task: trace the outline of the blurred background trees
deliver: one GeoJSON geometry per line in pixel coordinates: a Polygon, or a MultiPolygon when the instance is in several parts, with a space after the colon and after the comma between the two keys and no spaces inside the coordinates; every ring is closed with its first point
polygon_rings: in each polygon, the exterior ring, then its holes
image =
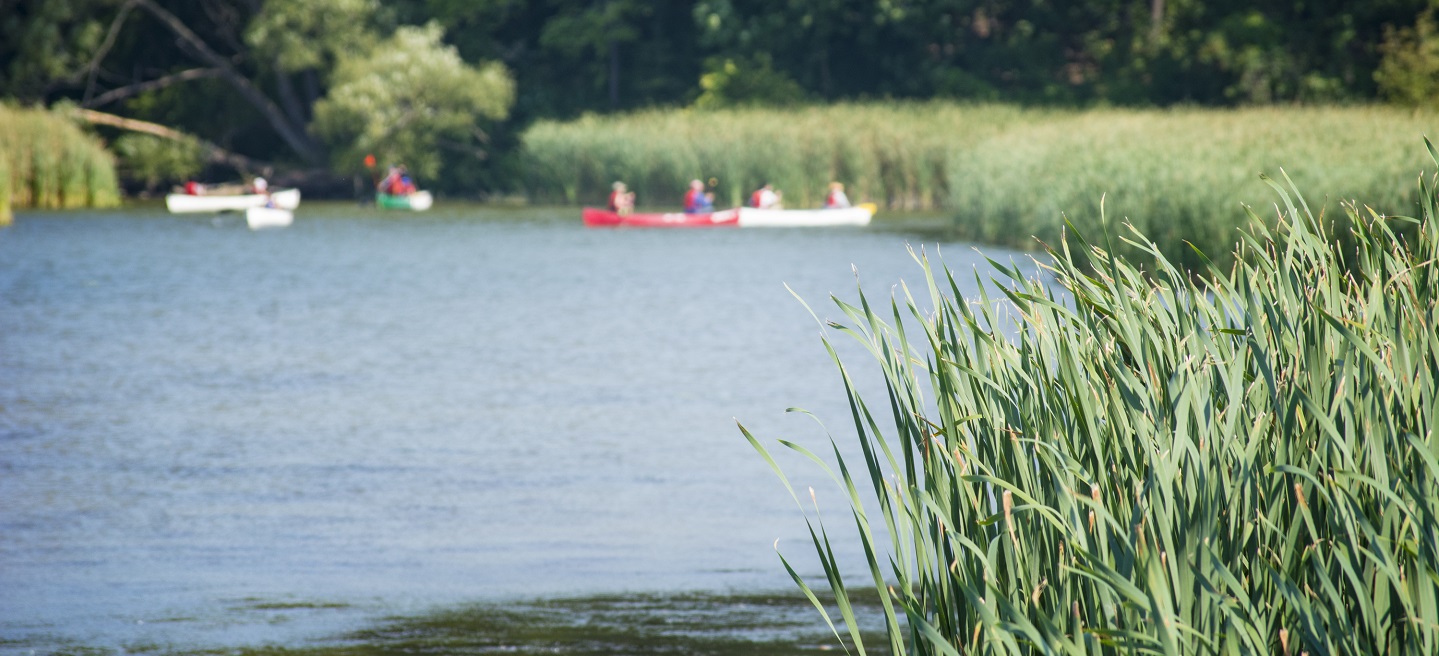
{"type": "MultiPolygon", "coordinates": [[[[13,103],[49,105],[64,100],[89,109],[163,125],[258,162],[301,174],[351,173],[364,154],[406,161],[434,187],[476,195],[514,185],[521,176],[513,157],[518,133],[533,120],[657,107],[717,107],[853,100],[941,98],[1069,106],[1227,106],[1282,103],[1433,102],[1439,87],[1439,44],[1432,0],[1085,0],[1053,4],[1019,0],[682,0],[662,3],[615,0],[0,0],[0,95],[13,103]]],[[[176,153],[149,145],[126,149],[134,153],[176,153]]]]}

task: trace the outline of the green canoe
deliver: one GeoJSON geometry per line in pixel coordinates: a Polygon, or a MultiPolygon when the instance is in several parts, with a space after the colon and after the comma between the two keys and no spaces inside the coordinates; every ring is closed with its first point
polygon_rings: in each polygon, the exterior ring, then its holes
{"type": "Polygon", "coordinates": [[[420,211],[428,210],[434,201],[429,191],[419,191],[412,194],[404,195],[394,195],[378,193],[376,199],[376,206],[381,209],[390,209],[420,211]]]}

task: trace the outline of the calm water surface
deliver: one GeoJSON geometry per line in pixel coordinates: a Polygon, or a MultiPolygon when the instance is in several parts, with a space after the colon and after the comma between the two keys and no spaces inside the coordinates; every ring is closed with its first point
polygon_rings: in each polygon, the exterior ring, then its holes
{"type": "MultiPolygon", "coordinates": [[[[824,318],[842,319],[827,294],[854,300],[855,267],[869,294],[883,299],[900,279],[920,279],[905,244],[937,246],[903,229],[651,231],[586,231],[574,210],[447,208],[421,215],[385,215],[344,205],[306,205],[290,229],[251,233],[236,216],[181,218],[148,207],[108,213],[23,213],[0,233],[0,650],[41,651],[60,645],[225,645],[302,640],[378,616],[464,602],[621,592],[777,590],[792,587],[771,546],[775,540],[804,566],[808,536],[794,503],[734,426],[737,417],[766,439],[785,437],[824,449],[824,430],[786,407],[811,409],[843,440],[849,412],[815,322],[783,286],[787,282],[824,318]]],[[[785,460],[798,485],[813,484],[836,525],[844,521],[843,500],[809,467],[785,460]]],[[[945,262],[966,272],[980,259],[966,244],[943,244],[945,262]]],[[[873,370],[852,350],[859,376],[873,370]]]]}

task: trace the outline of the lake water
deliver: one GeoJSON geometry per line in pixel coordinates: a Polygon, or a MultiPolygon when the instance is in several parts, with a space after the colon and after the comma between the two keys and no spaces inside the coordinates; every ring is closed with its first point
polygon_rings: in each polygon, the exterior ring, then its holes
{"type": "MultiPolygon", "coordinates": [[[[19,213],[15,225],[0,230],[0,650],[43,651],[61,646],[234,645],[308,640],[382,616],[466,602],[631,592],[786,590],[792,588],[771,544],[813,570],[802,515],[734,425],[738,418],[768,442],[784,437],[824,450],[825,431],[789,406],[813,410],[842,441],[848,434],[848,407],[814,320],[785,287],[786,282],[824,318],[843,319],[827,295],[856,300],[854,267],[871,297],[886,300],[896,282],[921,278],[905,247],[937,244],[904,224],[817,230],[586,230],[574,209],[451,207],[416,215],[381,214],[352,205],[305,205],[289,229],[251,233],[237,216],[174,217],[153,206],[114,212],[19,213]]],[[[832,486],[798,459],[783,459],[797,485],[814,485],[831,522],[844,525],[845,505],[832,486]]],[[[968,245],[942,244],[946,264],[967,273],[981,259],[968,245]]],[[[878,393],[870,363],[846,345],[857,375],[878,393]]]]}

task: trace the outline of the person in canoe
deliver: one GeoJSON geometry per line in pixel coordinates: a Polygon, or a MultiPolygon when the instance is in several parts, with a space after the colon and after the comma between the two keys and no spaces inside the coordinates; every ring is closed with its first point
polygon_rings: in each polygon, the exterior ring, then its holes
{"type": "Polygon", "coordinates": [[[836,181],[830,183],[829,190],[825,200],[824,209],[835,209],[848,208],[852,206],[844,191],[844,185],[836,181]]]}
{"type": "Polygon", "coordinates": [[[407,169],[404,165],[392,165],[387,174],[378,184],[377,188],[380,193],[398,196],[414,194],[417,190],[408,174],[407,169]]]}
{"type": "Polygon", "coordinates": [[[381,193],[390,194],[392,189],[399,183],[399,167],[392,164],[389,167],[385,176],[376,183],[376,190],[381,193]]]}
{"type": "Polygon", "coordinates": [[[612,191],[609,197],[608,205],[608,209],[622,216],[628,215],[633,212],[634,205],[635,193],[627,190],[627,185],[623,182],[617,181],[612,184],[612,191]]]}
{"type": "Polygon", "coordinates": [[[713,194],[705,191],[705,184],[700,180],[696,179],[691,181],[690,188],[686,193],[684,199],[684,214],[708,213],[713,211],[713,194]]]}
{"type": "Polygon", "coordinates": [[[750,206],[761,209],[782,209],[782,197],[780,192],[776,191],[771,183],[766,183],[751,194],[750,206]]]}

